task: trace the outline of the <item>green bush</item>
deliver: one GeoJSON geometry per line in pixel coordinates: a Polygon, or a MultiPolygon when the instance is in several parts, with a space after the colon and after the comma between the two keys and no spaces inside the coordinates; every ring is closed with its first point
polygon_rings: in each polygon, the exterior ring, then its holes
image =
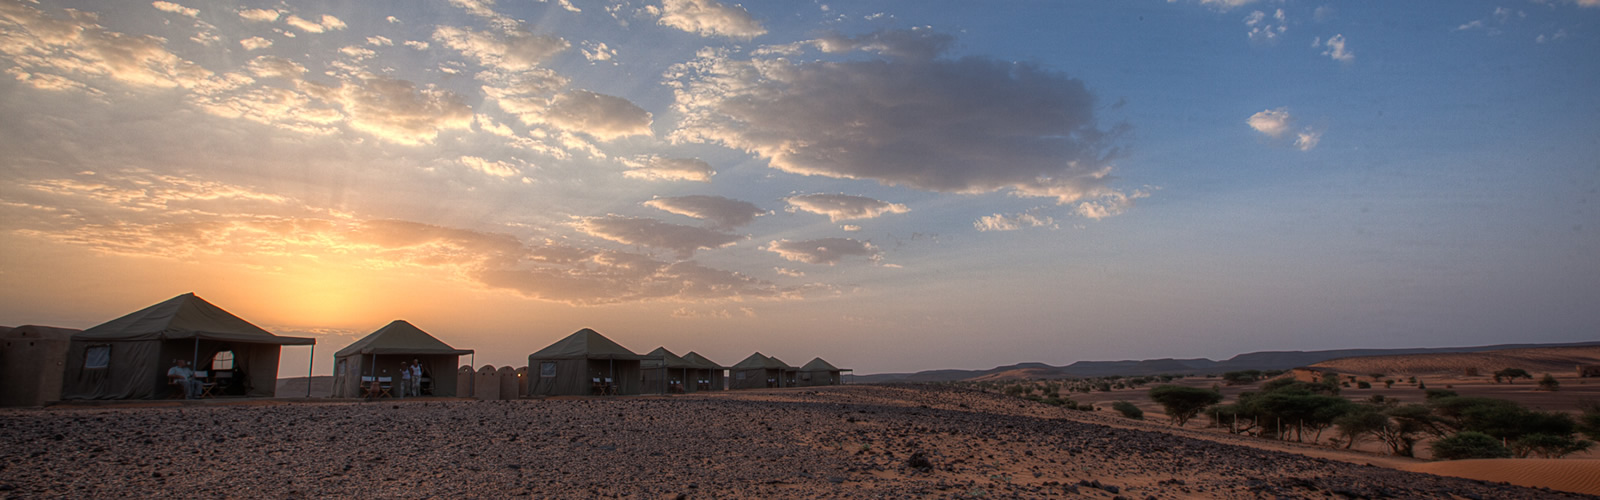
{"type": "Polygon", "coordinates": [[[1143,420],[1143,411],[1135,405],[1126,401],[1118,401],[1111,404],[1112,408],[1120,413],[1125,417],[1132,419],[1139,420],[1143,420]]]}
{"type": "Polygon", "coordinates": [[[1372,387],[1370,383],[1365,381],[1357,381],[1357,388],[1362,389],[1369,389],[1372,387]]]}
{"type": "Polygon", "coordinates": [[[1175,385],[1162,385],[1151,389],[1148,394],[1151,399],[1165,408],[1166,414],[1174,420],[1177,425],[1181,427],[1190,419],[1209,406],[1218,403],[1222,400],[1222,395],[1218,391],[1175,385]]]}
{"type": "Polygon", "coordinates": [[[1464,431],[1451,436],[1440,439],[1432,444],[1433,455],[1436,459],[1447,460],[1473,459],[1484,458],[1510,458],[1513,454],[1500,441],[1486,434],[1472,431],[1464,431]]]}
{"type": "Polygon", "coordinates": [[[1538,383],[1540,390],[1550,391],[1554,391],[1558,390],[1560,385],[1559,381],[1550,374],[1548,372],[1538,383]]]}

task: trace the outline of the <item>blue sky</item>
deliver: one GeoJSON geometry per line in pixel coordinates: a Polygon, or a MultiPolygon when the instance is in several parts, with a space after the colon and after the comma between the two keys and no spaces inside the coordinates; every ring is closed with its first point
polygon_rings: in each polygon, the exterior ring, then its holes
{"type": "MultiPolygon", "coordinates": [[[[1600,6],[1591,0],[1414,3],[1258,1],[994,2],[441,1],[431,2],[3,2],[0,11],[0,273],[8,283],[0,323],[87,327],[190,290],[274,331],[320,337],[326,354],[400,317],[479,354],[479,363],[522,364],[527,354],[577,329],[591,326],[641,353],[660,345],[730,363],[758,350],[798,364],[816,355],[863,373],[1097,359],[1230,356],[1246,351],[1592,340],[1600,330],[1600,95],[1600,6]]],[[[304,371],[304,354],[288,353],[284,372],[304,371]]]]}

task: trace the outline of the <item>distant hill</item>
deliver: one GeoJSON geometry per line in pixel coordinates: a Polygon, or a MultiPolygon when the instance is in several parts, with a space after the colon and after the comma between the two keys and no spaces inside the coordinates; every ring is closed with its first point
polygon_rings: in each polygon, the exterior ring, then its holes
{"type": "Polygon", "coordinates": [[[913,382],[942,382],[968,380],[1012,380],[1024,378],[1077,378],[1119,375],[1136,376],[1167,374],[1218,374],[1228,371],[1251,370],[1286,370],[1341,358],[1417,354],[1466,353],[1496,350],[1559,347],[1600,346],[1600,341],[1574,343],[1538,344],[1507,344],[1484,346],[1386,349],[1349,349],[1314,351],[1264,351],[1241,354],[1223,361],[1214,361],[1206,358],[1105,361],[1080,361],[1064,366],[1053,366],[1043,363],[1024,363],[983,370],[934,370],[911,373],[894,373],[845,376],[847,383],[913,382]]]}
{"type": "Polygon", "coordinates": [[[1315,368],[1347,374],[1363,375],[1377,373],[1397,375],[1446,374],[1461,375],[1468,369],[1475,369],[1485,377],[1503,368],[1520,368],[1533,373],[1571,373],[1577,365],[1600,364],[1600,347],[1570,346],[1471,352],[1437,353],[1352,357],[1330,360],[1311,365],[1315,368]]]}

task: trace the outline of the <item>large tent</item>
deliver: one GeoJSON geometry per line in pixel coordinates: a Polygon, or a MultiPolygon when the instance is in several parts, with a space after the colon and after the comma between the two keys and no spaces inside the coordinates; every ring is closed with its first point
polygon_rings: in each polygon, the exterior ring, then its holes
{"type": "Polygon", "coordinates": [[[41,406],[46,402],[60,399],[63,375],[71,336],[81,330],[32,325],[24,325],[0,332],[1,345],[0,350],[0,406],[41,406]]]}
{"type": "Polygon", "coordinates": [[[798,385],[798,375],[800,368],[795,366],[790,365],[775,357],[769,356],[774,366],[780,367],[781,372],[780,383],[780,387],[794,387],[798,385]]]}
{"type": "Polygon", "coordinates": [[[726,368],[693,351],[683,355],[683,358],[701,369],[701,375],[695,379],[696,390],[707,390],[718,391],[725,390],[725,372],[726,368]]]}
{"type": "Polygon", "coordinates": [[[798,385],[805,386],[842,385],[841,369],[818,357],[800,367],[798,385]]]}
{"type": "Polygon", "coordinates": [[[751,389],[783,387],[783,375],[788,366],[760,353],[756,352],[730,368],[733,377],[729,382],[729,389],[751,389]]]}
{"type": "Polygon", "coordinates": [[[608,384],[613,394],[639,394],[641,382],[641,361],[644,357],[625,348],[593,330],[585,328],[530,355],[528,367],[532,380],[529,384],[529,395],[593,395],[600,386],[608,384]]]}
{"type": "Polygon", "coordinates": [[[402,379],[399,372],[402,363],[420,361],[423,366],[424,395],[451,397],[457,395],[456,369],[461,355],[473,354],[472,350],[454,348],[404,320],[396,320],[335,353],[334,397],[362,397],[361,382],[363,377],[390,376],[395,382],[402,379]]]}
{"type": "Polygon", "coordinates": [[[72,335],[66,361],[62,393],[63,399],[150,399],[166,396],[179,390],[169,385],[166,375],[174,360],[191,361],[197,371],[205,371],[219,384],[216,390],[221,394],[260,397],[274,397],[281,346],[289,345],[314,346],[316,339],[273,335],[189,292],[72,335]]]}
{"type": "Polygon", "coordinates": [[[640,391],[647,394],[665,394],[671,392],[693,392],[696,377],[702,369],[696,364],[676,355],[663,347],[659,347],[646,355],[641,364],[642,377],[643,383],[640,391]]]}

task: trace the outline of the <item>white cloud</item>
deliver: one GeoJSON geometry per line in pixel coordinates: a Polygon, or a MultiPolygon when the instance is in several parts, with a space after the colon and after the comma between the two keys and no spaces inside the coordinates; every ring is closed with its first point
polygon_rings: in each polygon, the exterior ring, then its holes
{"type": "Polygon", "coordinates": [[[392,46],[394,42],[390,39],[382,36],[370,36],[366,38],[367,44],[375,46],[392,46]]]}
{"type": "Polygon", "coordinates": [[[997,214],[982,217],[974,222],[974,227],[981,232],[996,231],[1011,231],[1034,227],[1047,227],[1053,229],[1059,228],[1054,219],[1047,216],[1040,216],[1030,212],[1025,212],[1014,214],[997,214]]]}
{"type": "MultiPolygon", "coordinates": [[[[1342,34],[1337,34],[1319,44],[1327,49],[1322,52],[1322,55],[1328,56],[1334,60],[1347,63],[1352,62],[1355,57],[1353,51],[1349,51],[1346,47],[1346,41],[1342,34]]],[[[1313,47],[1317,47],[1319,43],[1314,40],[1313,47]]]]}
{"type": "Polygon", "coordinates": [[[647,180],[709,182],[716,173],[710,164],[702,160],[693,158],[668,158],[656,156],[644,158],[640,161],[624,161],[629,166],[629,170],[623,172],[624,177],[647,180]]]}
{"type": "Polygon", "coordinates": [[[261,78],[280,78],[293,81],[300,79],[307,70],[303,65],[282,57],[270,56],[259,56],[247,63],[246,68],[252,75],[261,78]]]}
{"type": "Polygon", "coordinates": [[[285,19],[285,23],[304,32],[311,33],[323,33],[328,31],[341,30],[347,27],[343,21],[331,15],[324,15],[317,21],[313,21],[302,18],[296,15],[290,15],[285,19]]]}
{"type": "Polygon", "coordinates": [[[405,46],[419,51],[426,50],[430,47],[430,43],[423,41],[405,41],[404,44],[405,46]]]}
{"type": "Polygon", "coordinates": [[[769,212],[749,202],[717,196],[703,195],[690,195],[684,196],[655,198],[642,204],[672,213],[705,220],[712,223],[713,227],[727,229],[741,226],[751,223],[755,218],[769,212]]]}
{"type": "Polygon", "coordinates": [[[1319,130],[1315,130],[1308,128],[1298,133],[1293,146],[1302,151],[1308,151],[1315,148],[1319,143],[1323,133],[1319,130]]]}
{"type": "Polygon", "coordinates": [[[257,36],[244,39],[239,42],[242,47],[248,51],[258,50],[270,47],[274,44],[271,40],[257,36]]]}
{"type": "Polygon", "coordinates": [[[1269,109],[1254,114],[1247,119],[1249,126],[1258,131],[1274,138],[1280,137],[1291,128],[1293,119],[1287,107],[1281,107],[1274,109],[1269,109]]]}
{"type": "Polygon", "coordinates": [[[862,230],[862,227],[858,225],[849,224],[845,224],[840,226],[840,230],[848,232],[858,232],[862,230]]]}
{"type": "Polygon", "coordinates": [[[772,241],[762,249],[778,254],[787,260],[812,264],[833,266],[847,257],[863,257],[874,262],[882,261],[881,251],[869,242],[865,242],[848,238],[822,238],[810,240],[792,241],[785,239],[772,241]]]}
{"type": "Polygon", "coordinates": [[[545,123],[564,130],[584,133],[601,140],[608,140],[637,135],[651,136],[651,114],[624,98],[582,90],[571,90],[557,95],[545,103],[543,107],[532,112],[519,114],[526,124],[545,123]]]}
{"type": "Polygon", "coordinates": [[[10,62],[26,72],[46,67],[65,77],[70,74],[85,78],[107,78],[128,85],[159,88],[189,88],[211,84],[216,75],[190,61],[181,58],[166,49],[164,39],[152,36],[130,35],[109,30],[95,22],[97,18],[91,15],[71,15],[69,19],[54,18],[26,4],[0,2],[0,16],[9,21],[5,34],[4,53],[10,56],[10,62]]]}
{"type": "Polygon", "coordinates": [[[435,29],[433,39],[478,61],[482,66],[513,72],[531,70],[545,59],[568,48],[570,44],[560,37],[534,34],[523,31],[513,31],[502,34],[475,31],[468,28],[440,26],[435,29]]]}
{"type": "Polygon", "coordinates": [[[660,12],[659,24],[707,37],[718,36],[747,40],[765,34],[766,30],[743,7],[726,5],[713,0],[663,0],[660,12]]]}
{"type": "Polygon", "coordinates": [[[925,28],[914,28],[909,30],[883,30],[855,37],[851,37],[836,33],[829,34],[809,43],[826,53],[843,53],[859,50],[895,57],[926,60],[931,59],[945,52],[954,42],[954,37],[925,28]]]}
{"type": "Polygon", "coordinates": [[[698,250],[709,250],[730,246],[740,240],[741,236],[699,227],[667,223],[654,219],[610,215],[601,217],[583,217],[573,224],[574,228],[588,235],[625,244],[673,250],[681,260],[690,257],[698,250]]]}
{"type": "Polygon", "coordinates": [[[1099,219],[1119,215],[1132,207],[1136,199],[1149,197],[1149,192],[1141,190],[1136,190],[1131,193],[1113,193],[1091,200],[1081,202],[1077,205],[1075,213],[1080,216],[1092,219],[1099,219]]]}
{"type": "MultiPolygon", "coordinates": [[[[1218,10],[1224,11],[1250,4],[1257,0],[1192,0],[1195,2],[1205,6],[1211,7],[1218,10]]],[[[1169,3],[1175,3],[1179,0],[1168,0],[1169,3]]]]}
{"type": "Polygon", "coordinates": [[[1105,190],[1119,130],[1105,131],[1097,128],[1093,115],[1094,99],[1081,81],[1027,64],[969,56],[958,60],[901,58],[823,63],[803,62],[793,58],[735,60],[718,50],[706,49],[697,60],[675,66],[667,73],[677,91],[676,107],[682,112],[681,127],[669,137],[675,141],[717,143],[764,157],[772,168],[796,174],[868,180],[936,192],[981,193],[1008,190],[1016,195],[1053,197],[1062,205],[1105,190]]]}
{"type": "Polygon", "coordinates": [[[832,222],[856,219],[870,219],[886,214],[906,213],[910,210],[904,204],[896,204],[865,197],[837,194],[807,194],[788,197],[784,199],[790,206],[790,212],[803,211],[828,216],[832,222]]]}
{"type": "Polygon", "coordinates": [[[488,175],[504,178],[514,177],[520,175],[520,170],[515,166],[509,163],[501,161],[487,160],[483,158],[474,156],[461,156],[459,159],[460,163],[472,169],[488,175]]]}
{"type": "Polygon", "coordinates": [[[239,11],[240,17],[246,20],[260,22],[272,22],[278,20],[283,13],[280,11],[269,9],[246,9],[239,11]]]}
{"type": "Polygon", "coordinates": [[[796,270],[780,267],[774,267],[774,271],[778,274],[783,276],[794,277],[804,277],[805,273],[802,271],[796,270]]]}
{"type": "Polygon", "coordinates": [[[448,91],[429,87],[420,88],[408,81],[379,76],[373,76],[355,81],[347,82],[339,88],[335,98],[349,116],[350,126],[391,142],[413,145],[431,143],[441,130],[469,128],[475,114],[462,98],[448,91]]]}
{"type": "Polygon", "coordinates": [[[1262,43],[1274,43],[1287,32],[1287,21],[1285,11],[1277,8],[1275,12],[1270,18],[1264,11],[1254,11],[1245,17],[1245,23],[1250,29],[1247,35],[1251,41],[1262,43]]]}
{"type": "Polygon", "coordinates": [[[154,8],[165,12],[174,13],[193,18],[197,18],[199,14],[199,10],[194,8],[189,8],[179,4],[165,1],[158,0],[151,3],[154,8]]]}
{"type": "Polygon", "coordinates": [[[609,61],[615,58],[617,54],[615,49],[602,42],[585,42],[582,52],[588,61],[609,61]]]}

